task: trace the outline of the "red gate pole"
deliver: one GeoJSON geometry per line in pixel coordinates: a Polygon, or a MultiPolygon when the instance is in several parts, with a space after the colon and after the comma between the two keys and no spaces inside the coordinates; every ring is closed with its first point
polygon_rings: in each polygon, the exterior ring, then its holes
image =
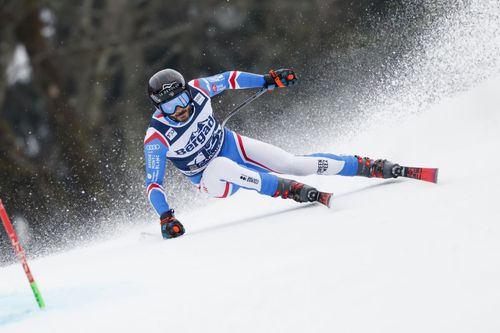
{"type": "Polygon", "coordinates": [[[38,305],[40,309],[43,309],[45,306],[43,299],[36,283],[34,279],[27,263],[26,257],[22,248],[18,240],[18,238],[14,228],[8,216],[4,206],[0,199],[0,217],[2,221],[6,231],[11,241],[17,256],[21,262],[26,275],[28,279],[38,305]]]}

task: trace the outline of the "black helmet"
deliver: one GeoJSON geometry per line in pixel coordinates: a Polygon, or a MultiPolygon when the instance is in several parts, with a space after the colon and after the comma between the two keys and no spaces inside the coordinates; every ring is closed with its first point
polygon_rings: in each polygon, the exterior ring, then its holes
{"type": "Polygon", "coordinates": [[[165,69],[156,73],[149,79],[148,86],[148,92],[149,96],[157,108],[161,103],[162,103],[171,99],[178,95],[184,91],[186,86],[185,81],[182,75],[178,72],[172,69],[165,69]]]}

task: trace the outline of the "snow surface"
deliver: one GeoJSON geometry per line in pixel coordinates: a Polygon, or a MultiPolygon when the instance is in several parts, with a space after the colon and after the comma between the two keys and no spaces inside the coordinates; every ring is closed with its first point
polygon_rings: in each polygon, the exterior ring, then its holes
{"type": "Polygon", "coordinates": [[[0,332],[362,332],[500,332],[500,326],[500,167],[500,93],[500,77],[483,83],[474,89],[444,101],[423,113],[396,123],[380,123],[352,141],[332,146],[331,152],[359,153],[374,157],[388,157],[402,164],[440,168],[439,185],[405,179],[383,181],[375,179],[312,176],[299,179],[335,194],[332,210],[318,205],[300,205],[294,202],[263,197],[251,192],[242,192],[227,200],[216,200],[201,210],[178,216],[188,229],[182,238],[166,241],[161,240],[158,224],[134,229],[113,239],[33,261],[30,265],[47,305],[47,310],[39,311],[20,265],[0,268],[0,332]]]}

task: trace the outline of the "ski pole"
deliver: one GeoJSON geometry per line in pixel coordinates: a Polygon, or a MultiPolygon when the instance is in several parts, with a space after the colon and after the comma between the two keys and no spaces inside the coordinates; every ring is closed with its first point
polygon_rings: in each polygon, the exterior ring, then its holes
{"type": "Polygon", "coordinates": [[[262,95],[267,91],[267,88],[263,88],[256,92],[256,93],[245,100],[233,110],[229,113],[223,121],[222,123],[222,127],[224,127],[228,120],[234,115],[247,105],[258,98],[262,95]]]}
{"type": "Polygon", "coordinates": [[[26,257],[22,248],[18,240],[18,237],[8,216],[4,206],[0,199],[0,217],[2,221],[6,231],[11,241],[17,256],[21,262],[26,275],[28,279],[38,305],[41,310],[46,306],[36,283],[28,266],[26,257]]]}

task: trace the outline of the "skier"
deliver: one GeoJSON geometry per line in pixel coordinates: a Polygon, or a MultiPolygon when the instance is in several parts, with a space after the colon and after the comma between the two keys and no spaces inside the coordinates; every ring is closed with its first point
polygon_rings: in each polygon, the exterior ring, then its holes
{"type": "Polygon", "coordinates": [[[302,156],[294,155],[272,145],[239,134],[220,125],[213,115],[211,98],[227,89],[266,88],[270,90],[294,85],[298,79],[294,71],[287,69],[272,70],[267,74],[261,75],[237,71],[230,71],[208,77],[191,80],[186,84],[182,74],[172,69],[163,69],[150,78],[148,86],[148,94],[156,108],[146,134],[144,144],[147,178],[147,194],[152,205],[160,217],[162,237],[166,239],[181,236],[185,231],[184,227],[176,218],[168,203],[162,186],[167,159],[185,175],[202,191],[214,197],[224,198],[233,194],[240,188],[256,191],[262,195],[292,199],[298,202],[319,202],[328,206],[331,194],[322,192],[308,185],[280,177],[275,174],[285,174],[303,176],[311,174],[395,178],[401,175],[401,167],[386,160],[372,160],[366,157],[352,156],[340,156],[328,153],[319,153],[302,156]]]}

